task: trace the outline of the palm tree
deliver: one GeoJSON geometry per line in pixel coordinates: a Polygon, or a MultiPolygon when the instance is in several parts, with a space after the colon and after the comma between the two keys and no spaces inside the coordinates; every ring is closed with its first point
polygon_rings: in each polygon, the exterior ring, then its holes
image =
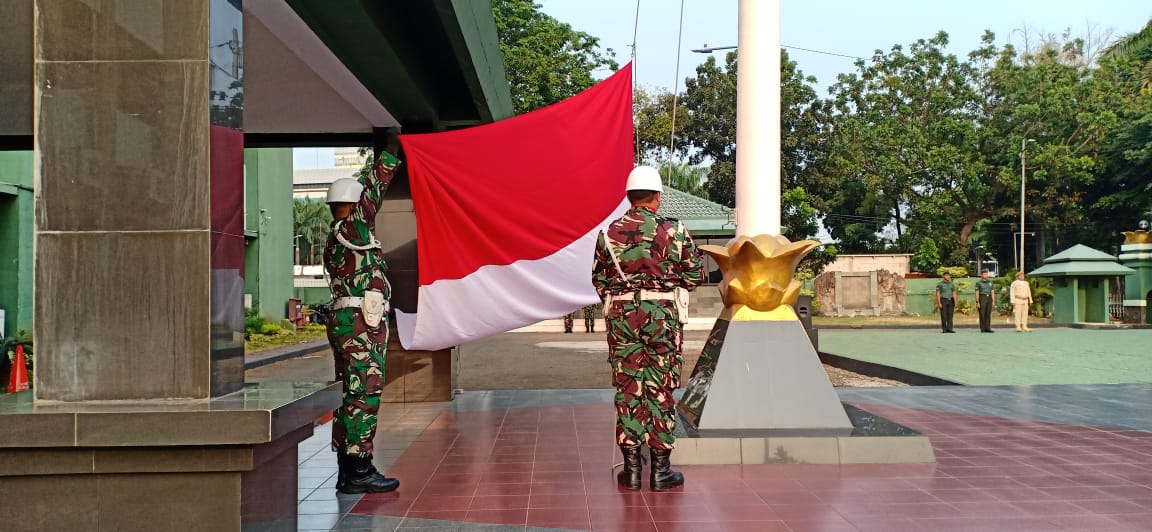
{"type": "Polygon", "coordinates": [[[1150,19],[1141,30],[1127,35],[1121,38],[1104,50],[1104,55],[1116,59],[1128,58],[1143,64],[1140,68],[1140,78],[1142,91],[1152,90],[1152,19],[1150,19]]]}
{"type": "Polygon", "coordinates": [[[297,244],[302,252],[300,255],[302,264],[318,264],[320,254],[326,241],[332,219],[328,206],[323,201],[306,198],[296,200],[294,204],[294,225],[297,244]]]}
{"type": "Polygon", "coordinates": [[[708,168],[683,162],[665,161],[659,165],[659,172],[667,185],[677,190],[691,194],[698,197],[708,199],[708,194],[705,185],[708,168]]]}

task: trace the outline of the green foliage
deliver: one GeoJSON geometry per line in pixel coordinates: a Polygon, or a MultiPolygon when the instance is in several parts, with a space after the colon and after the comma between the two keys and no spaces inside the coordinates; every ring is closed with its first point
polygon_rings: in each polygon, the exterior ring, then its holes
{"type": "Polygon", "coordinates": [[[0,380],[0,393],[6,392],[12,366],[15,362],[15,352],[17,346],[23,346],[26,368],[29,373],[29,383],[32,383],[32,373],[34,369],[33,342],[31,333],[21,329],[16,334],[0,338],[0,380]]]}
{"type": "MultiPolygon", "coordinates": [[[[811,194],[812,190],[825,186],[820,169],[824,158],[825,143],[821,125],[825,108],[812,86],[814,79],[804,75],[782,50],[781,63],[781,95],[783,107],[781,121],[782,230],[793,240],[814,237],[818,232],[818,222],[824,203],[821,196],[811,194]]],[[[705,185],[709,200],[735,208],[736,101],[737,53],[728,53],[722,66],[711,56],[697,68],[695,77],[686,79],[684,96],[680,99],[683,111],[677,114],[677,150],[687,150],[691,161],[698,163],[711,162],[705,185]]],[[[668,136],[662,140],[667,147],[668,136]]]]}
{"type": "Polygon", "coordinates": [[[665,90],[657,90],[650,92],[642,88],[637,88],[633,97],[634,115],[634,123],[637,140],[637,150],[642,160],[650,164],[654,162],[686,159],[688,143],[684,132],[693,128],[686,126],[691,118],[682,99],[676,102],[675,130],[676,136],[672,149],[674,153],[669,154],[669,147],[672,142],[673,124],[672,108],[675,99],[673,93],[665,90]]]}
{"type": "Polygon", "coordinates": [[[1051,278],[1037,277],[1028,278],[1033,298],[1033,303],[1029,309],[1029,314],[1033,316],[1042,317],[1047,317],[1046,309],[1050,308],[1049,304],[1052,300],[1054,296],[1053,282],[1051,278]]]}
{"type": "Polygon", "coordinates": [[[720,161],[712,163],[707,176],[706,187],[709,199],[717,203],[730,207],[735,207],[735,165],[734,161],[720,161]]]}
{"type": "Polygon", "coordinates": [[[968,276],[968,269],[964,266],[941,266],[936,269],[936,274],[941,276],[945,273],[950,273],[954,280],[968,276]]]}
{"type": "Polygon", "coordinates": [[[801,261],[797,267],[797,273],[806,272],[814,277],[819,275],[830,264],[834,261],[838,253],[836,246],[828,244],[816,248],[806,256],[801,261]]]}
{"type": "Polygon", "coordinates": [[[29,360],[33,353],[33,342],[31,332],[24,330],[19,330],[16,334],[4,337],[0,337],[0,355],[7,355],[10,359],[14,356],[17,345],[23,346],[23,350],[26,356],[29,360]]]}
{"type": "Polygon", "coordinates": [[[929,236],[924,238],[921,242],[916,252],[911,258],[911,265],[913,269],[918,272],[927,272],[939,270],[941,261],[938,248],[933,238],[929,236]]]}
{"type": "Polygon", "coordinates": [[[298,241],[300,264],[320,264],[322,260],[323,249],[326,242],[332,221],[332,216],[329,208],[323,200],[306,198],[295,200],[293,208],[294,226],[295,235],[299,235],[298,241]]]}
{"type": "Polygon", "coordinates": [[[975,306],[974,302],[970,299],[961,297],[956,303],[955,311],[960,314],[965,315],[969,315],[975,310],[975,306]]]}
{"type": "Polygon", "coordinates": [[[279,324],[270,321],[265,315],[261,314],[258,307],[245,308],[245,339],[247,340],[256,335],[275,335],[279,334],[283,331],[283,327],[279,324]]]}
{"type": "Polygon", "coordinates": [[[658,166],[660,174],[666,184],[677,190],[707,199],[708,193],[705,184],[708,168],[687,163],[664,162],[658,166]]]}
{"type": "Polygon", "coordinates": [[[942,32],[906,46],[897,45],[856,63],[855,73],[842,75],[832,89],[831,146],[824,173],[837,176],[841,183],[820,189],[836,215],[825,218],[825,224],[834,237],[858,250],[875,245],[863,231],[897,227],[896,248],[908,252],[929,236],[937,246],[941,263],[965,261],[972,235],[985,227],[989,249],[1012,249],[1012,225],[1020,215],[1021,147],[1026,138],[1037,140],[1027,151],[1026,203],[1030,229],[1049,242],[1114,238],[1116,213],[1133,205],[1128,201],[1152,191],[1145,177],[1152,168],[1152,145],[1146,158],[1125,159],[1147,145],[1147,133],[1134,126],[1113,135],[1131,108],[1130,118],[1143,117],[1131,87],[1132,70],[1111,75],[1107,64],[1096,70],[1085,57],[1084,41],[1066,35],[1035,50],[1020,52],[1010,45],[998,48],[991,33],[984,34],[982,46],[964,58],[948,52],[949,36],[942,32]],[[1114,171],[1104,172],[1107,143],[1116,142],[1114,171]],[[1100,201],[1111,217],[1091,217],[1089,207],[1100,201]],[[1150,166],[1127,175],[1120,169],[1136,166],[1145,161],[1150,166]],[[1117,175],[1120,182],[1108,184],[1108,175],[1117,175]],[[1090,217],[1107,223],[1089,223],[1090,217]]]}
{"type": "Polygon", "coordinates": [[[603,70],[616,71],[619,67],[612,49],[600,50],[599,39],[571,27],[542,12],[540,5],[530,0],[491,0],[492,8],[504,61],[505,73],[510,84],[515,113],[521,114],[561,101],[593,85],[596,81],[593,73],[603,70]]]}

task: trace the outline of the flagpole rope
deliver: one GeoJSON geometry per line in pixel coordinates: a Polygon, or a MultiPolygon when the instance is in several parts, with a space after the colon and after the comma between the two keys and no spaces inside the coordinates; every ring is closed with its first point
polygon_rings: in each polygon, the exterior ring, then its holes
{"type": "Polygon", "coordinates": [[[678,36],[678,42],[676,52],[676,61],[674,81],[672,90],[673,96],[670,137],[668,159],[669,157],[669,171],[665,173],[670,175],[672,170],[671,166],[674,161],[674,148],[676,121],[678,102],[678,91],[679,73],[681,54],[684,8],[684,0],[681,0],[678,36]]]}
{"type": "Polygon", "coordinates": [[[634,21],[634,29],[631,47],[632,88],[633,104],[634,138],[634,164],[638,165],[640,162],[640,157],[638,131],[635,127],[636,109],[634,100],[637,84],[637,72],[636,63],[637,55],[636,51],[640,8],[640,0],[636,0],[636,7],[634,21]]]}

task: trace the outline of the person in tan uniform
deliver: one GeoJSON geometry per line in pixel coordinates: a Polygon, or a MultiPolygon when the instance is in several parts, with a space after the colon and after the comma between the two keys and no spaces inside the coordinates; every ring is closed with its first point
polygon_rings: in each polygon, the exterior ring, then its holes
{"type": "Polygon", "coordinates": [[[1030,306],[1033,301],[1030,286],[1023,272],[1018,272],[1016,276],[1016,280],[1011,283],[1010,288],[1010,295],[1014,310],[1015,323],[1017,332],[1032,332],[1028,325],[1028,317],[1030,306]]]}

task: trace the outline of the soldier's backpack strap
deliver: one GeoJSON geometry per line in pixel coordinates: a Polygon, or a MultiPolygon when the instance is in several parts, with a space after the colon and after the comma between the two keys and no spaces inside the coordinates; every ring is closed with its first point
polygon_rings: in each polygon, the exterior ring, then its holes
{"type": "Polygon", "coordinates": [[[604,240],[608,252],[611,257],[617,271],[623,281],[628,288],[631,288],[631,281],[629,277],[625,275],[619,263],[615,252],[613,246],[609,240],[605,230],[601,229],[601,234],[604,240]]]}

